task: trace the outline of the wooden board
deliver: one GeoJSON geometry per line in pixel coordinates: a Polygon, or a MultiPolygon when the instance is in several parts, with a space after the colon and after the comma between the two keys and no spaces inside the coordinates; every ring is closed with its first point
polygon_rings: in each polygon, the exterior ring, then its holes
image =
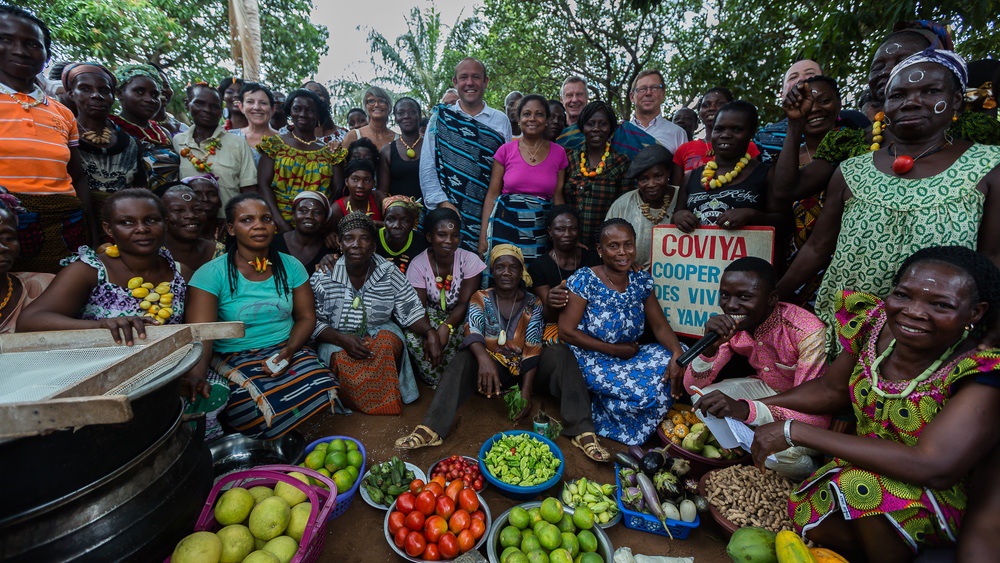
{"type": "Polygon", "coordinates": [[[36,435],[49,430],[98,424],[109,424],[126,422],[132,419],[132,411],[128,398],[124,395],[96,397],[76,397],[50,400],[36,403],[16,403],[0,405],[0,437],[6,438],[36,435]]]}
{"type": "MultiPolygon", "coordinates": [[[[79,330],[0,334],[0,352],[22,352],[61,349],[77,349],[118,346],[124,345],[115,343],[108,329],[85,329],[79,330]]],[[[200,341],[227,338],[242,338],[246,333],[242,322],[216,322],[179,325],[151,326],[146,327],[147,339],[137,341],[143,343],[163,338],[182,330],[189,330],[193,340],[200,341]]]]}
{"type": "Polygon", "coordinates": [[[722,271],[734,260],[747,256],[756,256],[773,263],[774,227],[746,227],[742,229],[727,230],[712,226],[701,227],[690,233],[684,233],[673,225],[658,225],[653,228],[651,273],[653,278],[655,294],[672,328],[677,334],[700,338],[704,333],[704,325],[709,317],[721,312],[718,301],[719,283],[722,271]]]}

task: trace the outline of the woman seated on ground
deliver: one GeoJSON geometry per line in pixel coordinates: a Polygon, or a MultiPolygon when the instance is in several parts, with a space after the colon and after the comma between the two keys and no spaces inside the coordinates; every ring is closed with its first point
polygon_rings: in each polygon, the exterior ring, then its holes
{"type": "Polygon", "coordinates": [[[164,205],[152,192],[141,188],[130,188],[115,192],[106,199],[102,212],[104,233],[115,243],[98,256],[90,247],[81,246],[76,256],[53,279],[48,289],[23,311],[18,321],[18,332],[106,328],[110,330],[116,343],[133,344],[133,331],[140,339],[145,337],[145,324],[179,324],[184,319],[187,267],[176,263],[164,244],[166,234],[164,205]]]}
{"type": "Polygon", "coordinates": [[[673,210],[676,204],[676,187],[669,184],[671,153],[661,145],[655,144],[645,148],[639,152],[631,163],[625,175],[626,180],[636,182],[637,188],[626,193],[613,202],[608,211],[607,218],[622,218],[629,222],[636,230],[636,263],[642,269],[649,270],[651,266],[652,246],[652,230],[657,225],[670,223],[673,210]]]}
{"type": "Polygon", "coordinates": [[[355,158],[348,161],[344,168],[344,176],[346,180],[347,194],[335,201],[330,218],[330,223],[333,229],[339,231],[337,226],[342,218],[353,212],[362,212],[371,218],[381,228],[383,220],[381,210],[382,196],[374,191],[375,183],[375,166],[367,160],[362,158],[355,158]]]}
{"type": "Polygon", "coordinates": [[[993,329],[1000,306],[1000,271],[984,256],[961,246],[923,248],[906,259],[895,275],[894,287],[884,300],[861,292],[842,292],[837,317],[843,350],[824,376],[760,401],[766,405],[812,414],[833,414],[851,406],[857,419],[856,437],[788,420],[760,426],[756,431],[752,449],[755,463],[760,467],[768,455],[791,446],[809,447],[834,457],[833,461],[817,470],[790,498],[789,511],[796,528],[813,541],[836,550],[850,560],[909,561],[924,547],[954,544],[967,503],[966,476],[998,444],[1000,350],[977,351],[982,332],[993,329]]]}
{"type": "Polygon", "coordinates": [[[787,213],[782,213],[781,203],[769,195],[774,170],[770,165],[753,159],[748,147],[757,128],[759,119],[756,108],[747,101],[738,100],[727,104],[714,117],[713,138],[714,160],[691,171],[680,186],[672,221],[684,232],[690,232],[704,225],[714,225],[727,229],[739,229],[745,226],[767,225],[778,227],[784,225],[787,213]]]}
{"type": "Polygon", "coordinates": [[[217,181],[213,173],[206,174],[182,178],[181,183],[190,186],[195,193],[206,215],[206,220],[203,226],[202,236],[211,240],[224,241],[226,230],[225,217],[219,217],[219,210],[223,207],[217,181]]]}
{"type": "Polygon", "coordinates": [[[165,219],[166,227],[165,247],[169,250],[174,259],[188,267],[188,271],[192,273],[209,261],[226,252],[223,244],[203,236],[203,227],[207,220],[206,212],[194,190],[188,185],[178,183],[167,188],[163,193],[161,200],[166,211],[165,219]]]}
{"type": "Polygon", "coordinates": [[[440,207],[427,214],[425,221],[426,237],[430,247],[413,259],[406,273],[408,281],[415,288],[432,326],[437,330],[442,348],[442,360],[437,366],[426,360],[423,335],[406,332],[407,345],[413,358],[417,360],[418,375],[429,387],[436,388],[445,368],[457,352],[463,337],[456,329],[464,323],[470,298],[481,286],[483,272],[487,267],[476,255],[459,247],[461,240],[461,219],[453,209],[440,207]]]}
{"type": "Polygon", "coordinates": [[[294,257],[277,252],[270,246],[275,233],[273,216],[267,203],[256,193],[244,193],[231,199],[225,208],[228,232],[227,253],[213,260],[198,270],[191,280],[188,322],[242,321],[245,327],[245,337],[206,342],[203,357],[186,377],[182,389],[192,394],[206,388],[210,374],[229,380],[230,396],[221,419],[240,433],[270,440],[279,437],[320,412],[333,407],[337,394],[337,381],[307,344],[316,325],[315,304],[305,269],[294,257]],[[268,363],[277,366],[273,372],[268,363]]]}
{"type": "Polygon", "coordinates": [[[516,109],[522,136],[501,146],[495,154],[489,188],[485,197],[481,219],[481,232],[478,246],[479,254],[485,257],[491,247],[500,244],[512,244],[522,249],[528,262],[544,253],[548,245],[543,219],[552,205],[564,203],[563,188],[568,162],[565,150],[559,145],[546,139],[544,135],[549,115],[548,103],[543,96],[530,94],[521,99],[516,109]]]}
{"type": "Polygon", "coordinates": [[[294,229],[275,236],[273,246],[276,251],[291,255],[300,261],[310,276],[315,272],[322,259],[335,251],[325,244],[324,233],[330,214],[330,205],[328,199],[321,193],[313,191],[305,191],[298,194],[293,201],[292,206],[294,229]]]}
{"type": "Polygon", "coordinates": [[[490,259],[495,288],[476,292],[472,297],[464,329],[463,348],[448,365],[422,424],[417,426],[412,433],[396,441],[396,448],[409,449],[440,445],[453,424],[458,408],[471,394],[474,388],[487,397],[500,397],[514,385],[520,385],[520,393],[526,404],[514,421],[530,419],[533,408],[532,393],[542,388],[560,400],[560,410],[565,422],[564,434],[592,460],[602,462],[610,460],[610,454],[599,444],[591,414],[587,389],[571,351],[564,345],[542,346],[541,338],[544,321],[540,300],[526,290],[532,280],[526,271],[521,251],[513,245],[503,244],[493,248],[490,259]]]}
{"type": "Polygon", "coordinates": [[[0,188],[0,272],[4,277],[0,290],[0,294],[5,296],[0,304],[0,334],[14,332],[18,316],[25,307],[39,296],[54,278],[54,274],[22,272],[10,272],[11,267],[20,254],[20,245],[17,235],[17,227],[18,223],[17,210],[20,206],[20,202],[4,188],[0,188]]]}
{"type": "Polygon", "coordinates": [[[559,337],[573,349],[592,396],[592,411],[598,434],[631,445],[645,443],[669,409],[671,393],[676,397],[682,393],[682,372],[675,359],[683,351],[652,291],[652,277],[646,271],[634,271],[635,251],[635,234],[632,225],[621,219],[610,219],[600,227],[597,249],[603,263],[599,266],[581,269],[568,279],[569,302],[559,318],[559,337]],[[648,321],[658,343],[640,345],[638,341],[648,321]]]}
{"type": "Polygon", "coordinates": [[[404,276],[392,263],[374,254],[377,234],[374,222],[363,213],[353,212],[341,221],[339,233],[343,255],[328,273],[318,271],[310,280],[316,298],[318,322],[313,336],[319,343],[319,353],[341,382],[340,395],[347,405],[366,414],[399,415],[403,404],[415,401],[420,396],[400,325],[423,338],[427,361],[436,366],[440,361],[440,343],[437,331],[432,329],[416,292],[404,276]]]}
{"type": "Polygon", "coordinates": [[[533,282],[531,290],[538,298],[543,308],[543,315],[546,322],[543,341],[547,343],[558,341],[558,317],[569,301],[569,291],[566,286],[566,281],[580,268],[600,265],[601,260],[595,251],[582,247],[579,243],[579,216],[572,206],[564,204],[555,206],[549,212],[547,218],[547,229],[553,248],[529,264],[528,269],[533,282]]]}
{"type": "Polygon", "coordinates": [[[379,229],[376,245],[376,254],[390,261],[404,274],[414,258],[429,247],[426,238],[421,234],[413,232],[417,224],[422,206],[418,201],[404,195],[396,195],[385,198],[382,203],[384,226],[379,229]]]}

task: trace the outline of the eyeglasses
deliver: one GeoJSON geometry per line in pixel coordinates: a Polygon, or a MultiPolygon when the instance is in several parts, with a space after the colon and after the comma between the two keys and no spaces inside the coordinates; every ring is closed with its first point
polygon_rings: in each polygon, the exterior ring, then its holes
{"type": "Polygon", "coordinates": [[[376,105],[387,106],[389,105],[387,101],[381,99],[373,98],[365,101],[365,106],[372,106],[376,105]]]}
{"type": "Polygon", "coordinates": [[[634,92],[639,95],[644,95],[650,92],[654,93],[659,90],[663,90],[666,88],[662,83],[657,85],[647,86],[643,86],[634,88],[634,92]]]}

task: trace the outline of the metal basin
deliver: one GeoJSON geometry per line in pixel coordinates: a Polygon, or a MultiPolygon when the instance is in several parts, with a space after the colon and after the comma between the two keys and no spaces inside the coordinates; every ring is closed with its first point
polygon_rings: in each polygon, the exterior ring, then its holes
{"type": "Polygon", "coordinates": [[[240,470],[249,469],[258,465],[281,464],[295,465],[301,461],[306,443],[304,437],[297,432],[291,431],[280,438],[273,440],[261,440],[237,434],[224,437],[209,445],[213,462],[213,470],[216,477],[240,470]]]}

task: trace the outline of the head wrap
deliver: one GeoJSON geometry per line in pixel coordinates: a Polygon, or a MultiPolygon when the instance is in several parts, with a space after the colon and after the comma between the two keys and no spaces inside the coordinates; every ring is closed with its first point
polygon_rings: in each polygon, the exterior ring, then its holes
{"type": "Polygon", "coordinates": [[[205,180],[209,182],[218,190],[219,186],[217,177],[211,173],[207,173],[205,174],[186,177],[180,180],[182,184],[190,185],[192,181],[199,180],[205,180]]]}
{"type": "Polygon", "coordinates": [[[930,20],[912,20],[897,23],[893,28],[893,32],[888,37],[904,32],[915,33],[925,38],[933,49],[954,50],[954,45],[950,32],[948,28],[930,20]]]}
{"type": "Polygon", "coordinates": [[[374,178],[375,174],[375,169],[372,162],[363,158],[353,158],[345,165],[344,172],[344,177],[345,179],[355,172],[360,170],[369,172],[374,178]]]}
{"type": "Polygon", "coordinates": [[[350,213],[341,220],[338,228],[338,232],[341,237],[352,230],[361,229],[368,231],[373,238],[377,235],[377,230],[374,221],[365,213],[358,211],[350,213]]]}
{"type": "Polygon", "coordinates": [[[513,256],[521,263],[522,269],[522,279],[528,287],[532,287],[532,279],[526,267],[521,249],[511,244],[504,243],[494,246],[490,253],[489,260],[491,269],[497,259],[503,256],[513,256]]]}
{"type": "Polygon", "coordinates": [[[89,73],[100,74],[104,75],[108,80],[111,86],[112,90],[117,91],[117,81],[113,74],[104,66],[95,62],[84,62],[80,63],[71,63],[66,65],[61,74],[61,80],[64,87],[67,91],[71,90],[72,83],[75,78],[81,74],[89,73]]]}
{"type": "Polygon", "coordinates": [[[418,201],[408,196],[402,195],[393,195],[382,200],[382,211],[383,215],[387,212],[390,207],[397,206],[402,207],[408,211],[412,211],[419,214],[422,204],[418,201]]]}
{"type": "Polygon", "coordinates": [[[960,84],[960,91],[964,94],[968,80],[968,73],[966,63],[961,56],[951,51],[929,48],[910,56],[896,65],[893,69],[886,84],[886,94],[888,94],[889,87],[896,76],[906,68],[923,63],[932,63],[942,65],[957,77],[960,84]]]}
{"type": "Polygon", "coordinates": [[[24,212],[25,210],[21,205],[20,201],[16,196],[12,194],[4,187],[0,185],[0,205],[9,210],[13,216],[15,227],[18,223],[19,219],[18,213],[24,212]]]}
{"type": "Polygon", "coordinates": [[[332,210],[329,200],[325,195],[319,192],[311,190],[304,190],[294,197],[292,204],[292,208],[294,209],[297,203],[303,200],[310,199],[317,201],[325,208],[327,217],[329,217],[332,210]]]}
{"type": "Polygon", "coordinates": [[[162,84],[163,80],[156,68],[148,64],[127,64],[119,67],[115,75],[119,87],[123,87],[132,79],[139,76],[145,77],[157,84],[162,84]]]}

